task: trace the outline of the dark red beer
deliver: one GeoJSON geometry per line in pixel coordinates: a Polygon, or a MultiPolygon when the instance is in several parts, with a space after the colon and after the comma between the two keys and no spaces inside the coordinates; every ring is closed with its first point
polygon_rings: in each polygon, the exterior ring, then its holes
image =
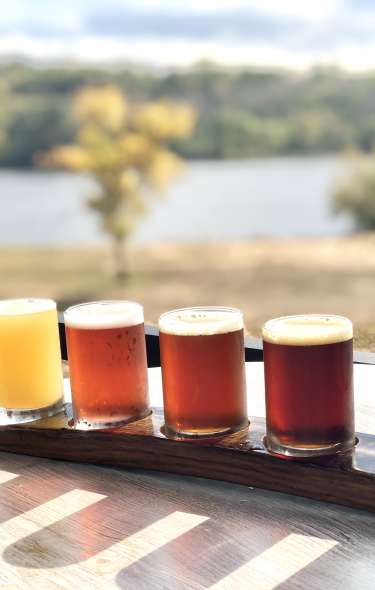
{"type": "Polygon", "coordinates": [[[244,358],[244,339],[242,314],[237,309],[209,308],[192,308],[170,312],[161,316],[159,323],[164,402],[165,427],[167,435],[181,437],[191,437],[208,436],[237,431],[248,425],[244,358]]]}
{"type": "Polygon", "coordinates": [[[82,428],[95,428],[112,427],[146,416],[149,411],[146,351],[142,308],[137,303],[115,301],[90,303],[72,307],[65,312],[65,317],[72,397],[74,419],[76,425],[82,428]]]}
{"type": "Polygon", "coordinates": [[[353,363],[352,323],[348,320],[337,316],[308,315],[279,318],[266,323],[263,329],[267,430],[267,443],[270,450],[277,453],[293,456],[306,456],[332,453],[349,449],[354,445],[353,363]]]}

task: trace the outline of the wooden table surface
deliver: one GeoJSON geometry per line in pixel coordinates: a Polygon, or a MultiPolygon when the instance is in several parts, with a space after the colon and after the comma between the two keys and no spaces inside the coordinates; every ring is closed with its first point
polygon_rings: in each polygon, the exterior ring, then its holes
{"type": "MultiPolygon", "coordinates": [[[[53,589],[117,588],[131,590],[247,589],[256,590],[375,590],[375,515],[362,511],[245,487],[200,479],[145,472],[128,471],[0,453],[0,588],[53,589]]],[[[359,365],[355,369],[356,409],[356,430],[375,433],[375,367],[359,365]]],[[[264,416],[262,363],[250,363],[247,368],[250,415],[264,416]]],[[[161,405],[161,389],[159,369],[150,369],[151,404],[161,405]]]]}

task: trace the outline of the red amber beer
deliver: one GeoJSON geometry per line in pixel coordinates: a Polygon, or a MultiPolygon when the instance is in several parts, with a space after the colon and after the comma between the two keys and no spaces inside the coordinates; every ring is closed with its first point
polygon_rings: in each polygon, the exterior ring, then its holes
{"type": "Polygon", "coordinates": [[[170,311],[159,318],[160,344],[164,402],[165,432],[168,436],[176,438],[195,438],[230,433],[248,426],[244,355],[244,327],[242,313],[238,310],[229,308],[199,307],[170,311]]]}
{"type": "Polygon", "coordinates": [[[98,301],[70,307],[64,314],[66,329],[72,396],[73,410],[75,425],[81,429],[113,427],[136,419],[140,419],[149,414],[148,385],[143,310],[139,304],[126,301],[98,301]]]}
{"type": "Polygon", "coordinates": [[[271,452],[292,457],[307,457],[317,455],[325,455],[348,450],[355,445],[354,424],[353,379],[353,330],[351,321],[341,316],[316,314],[284,317],[268,321],[263,328],[267,431],[267,446],[271,452]]]}

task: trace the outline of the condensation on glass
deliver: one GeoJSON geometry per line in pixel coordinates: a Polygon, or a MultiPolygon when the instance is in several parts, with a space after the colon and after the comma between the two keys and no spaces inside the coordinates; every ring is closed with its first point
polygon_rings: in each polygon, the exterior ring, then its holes
{"type": "Polygon", "coordinates": [[[142,419],[150,413],[148,391],[147,363],[144,324],[143,307],[137,303],[128,301],[99,301],[86,303],[68,308],[64,313],[71,384],[74,421],[76,427],[82,429],[114,427],[138,419],[142,419]]]}

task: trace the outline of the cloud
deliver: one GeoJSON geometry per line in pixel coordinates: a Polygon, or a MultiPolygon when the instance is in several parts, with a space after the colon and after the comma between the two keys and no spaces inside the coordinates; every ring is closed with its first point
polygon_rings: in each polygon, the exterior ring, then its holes
{"type": "Polygon", "coordinates": [[[316,0],[312,3],[298,0],[192,0],[188,4],[177,0],[107,0],[105,4],[98,0],[66,0],[62,3],[52,3],[45,0],[33,0],[32,4],[23,0],[14,0],[12,8],[0,14],[0,31],[3,35],[20,34],[36,38],[54,38],[69,39],[87,36],[94,36],[118,39],[152,38],[169,39],[181,39],[204,42],[226,39],[232,43],[256,42],[267,43],[297,50],[317,48],[326,49],[335,48],[341,44],[372,40],[375,22],[375,3],[371,0],[316,0]]]}
{"type": "Polygon", "coordinates": [[[46,0],[13,0],[0,12],[0,52],[4,53],[6,47],[18,46],[18,52],[36,55],[75,55],[81,59],[92,59],[91,48],[97,43],[96,55],[105,54],[106,58],[119,58],[144,60],[149,47],[158,47],[163,59],[150,53],[150,60],[168,63],[184,63],[202,57],[233,60],[254,55],[255,60],[279,59],[279,63],[306,63],[312,60],[322,61],[348,59],[351,51],[358,56],[361,48],[367,61],[374,54],[368,49],[374,45],[375,17],[375,0],[315,0],[309,3],[298,0],[193,0],[186,2],[179,0],[105,0],[65,0],[59,3],[46,0]]]}
{"type": "Polygon", "coordinates": [[[232,7],[227,0],[217,3],[216,10],[212,10],[213,1],[191,3],[185,8],[182,2],[142,0],[123,2],[116,0],[110,0],[104,4],[97,1],[85,2],[77,0],[75,10],[70,3],[55,4],[52,12],[51,6],[41,0],[33,0],[33,11],[25,4],[22,11],[18,1],[18,10],[8,15],[0,15],[0,31],[3,35],[10,34],[20,34],[35,37],[55,37],[68,38],[86,35],[93,35],[113,37],[168,37],[194,39],[211,39],[226,36],[239,40],[251,38],[261,39],[283,37],[298,20],[291,16],[286,19],[261,11],[257,7],[249,8],[244,1],[233,0],[232,7]]]}
{"type": "Polygon", "coordinates": [[[245,40],[250,38],[262,40],[269,38],[281,38],[288,35],[296,23],[296,19],[280,20],[270,15],[261,14],[254,10],[239,8],[230,10],[226,9],[214,13],[170,10],[148,11],[127,7],[126,9],[109,11],[103,9],[95,11],[87,16],[85,26],[87,34],[96,34],[122,37],[120,36],[133,37],[142,36],[183,38],[188,39],[210,39],[226,37],[239,40],[245,40]]]}

